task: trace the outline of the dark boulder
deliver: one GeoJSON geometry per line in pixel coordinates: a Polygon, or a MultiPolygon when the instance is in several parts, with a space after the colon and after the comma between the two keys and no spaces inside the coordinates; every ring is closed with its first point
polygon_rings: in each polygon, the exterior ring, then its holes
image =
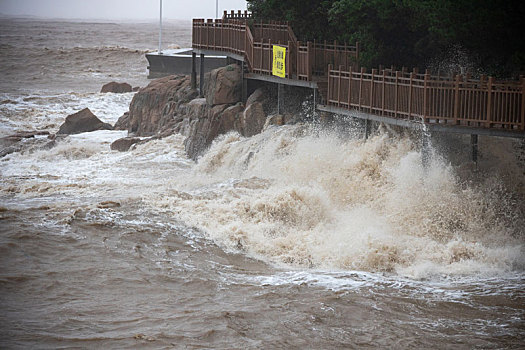
{"type": "Polygon", "coordinates": [[[207,103],[211,106],[223,104],[234,104],[241,101],[242,93],[242,75],[241,68],[238,64],[233,64],[228,66],[212,70],[206,83],[206,87],[205,92],[207,103]]]}
{"type": "Polygon", "coordinates": [[[114,130],[128,130],[129,124],[129,112],[125,112],[117,121],[113,127],[114,130]]]}
{"type": "Polygon", "coordinates": [[[132,92],[132,88],[130,84],[126,83],[111,82],[104,85],[103,86],[100,92],[103,93],[111,92],[114,93],[123,93],[132,92]]]}
{"type": "Polygon", "coordinates": [[[116,140],[110,145],[111,150],[116,150],[122,152],[128,151],[132,145],[140,142],[141,140],[140,138],[130,137],[125,137],[116,140]]]}
{"type": "Polygon", "coordinates": [[[267,115],[264,111],[263,104],[260,102],[253,102],[252,104],[248,105],[244,111],[242,118],[242,134],[247,137],[255,135],[261,132],[265,124],[267,115]]]}
{"type": "Polygon", "coordinates": [[[129,133],[134,133],[138,136],[150,136],[170,128],[175,128],[174,124],[181,121],[185,113],[185,104],[197,96],[197,90],[191,89],[190,78],[186,76],[170,76],[163,78],[154,80],[146,87],[140,89],[134,96],[130,105],[128,128],[129,133]]]}
{"type": "Polygon", "coordinates": [[[34,138],[35,136],[48,135],[49,135],[49,131],[23,131],[10,135],[0,138],[0,148],[4,148],[12,145],[24,139],[34,138]]]}
{"type": "Polygon", "coordinates": [[[271,101],[268,91],[263,87],[259,87],[248,97],[246,102],[246,106],[250,105],[256,102],[260,102],[263,106],[265,113],[269,113],[271,101]]]}
{"type": "Polygon", "coordinates": [[[111,130],[114,128],[109,124],[103,122],[92,113],[89,109],[90,108],[86,108],[74,114],[68,116],[63,124],[61,125],[57,134],[76,134],[84,132],[88,132],[100,130],[111,130]]]}

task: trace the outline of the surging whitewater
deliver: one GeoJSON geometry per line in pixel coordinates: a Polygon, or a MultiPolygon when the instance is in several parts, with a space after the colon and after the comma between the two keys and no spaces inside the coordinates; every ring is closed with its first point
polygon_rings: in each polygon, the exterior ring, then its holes
{"type": "Polygon", "coordinates": [[[418,278],[438,274],[496,274],[524,268],[521,223],[504,201],[489,197],[491,190],[483,191],[465,186],[457,180],[451,167],[436,159],[428,170],[422,167],[421,156],[408,138],[389,137],[385,132],[368,140],[344,140],[329,132],[316,133],[303,125],[272,129],[249,139],[241,139],[238,135],[230,134],[219,138],[188,175],[169,180],[169,189],[163,198],[154,198],[148,205],[166,207],[166,212],[182,217],[185,223],[198,228],[230,249],[240,249],[254,256],[276,262],[312,268],[394,272],[418,278]],[[509,208],[507,213],[501,213],[501,207],[509,208]]]}

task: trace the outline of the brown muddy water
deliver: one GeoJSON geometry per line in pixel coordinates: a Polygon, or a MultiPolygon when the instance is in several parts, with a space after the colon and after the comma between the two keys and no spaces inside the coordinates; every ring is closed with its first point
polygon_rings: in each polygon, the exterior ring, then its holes
{"type": "MultiPolygon", "coordinates": [[[[126,133],[121,131],[101,131],[70,136],[45,149],[45,136],[27,142],[25,147],[0,159],[0,348],[7,348],[285,349],[409,348],[524,348],[524,205],[522,193],[509,190],[508,182],[523,182],[523,178],[504,179],[487,173],[476,176],[477,181],[466,181],[455,166],[437,151],[429,168],[423,170],[417,145],[409,137],[382,132],[367,140],[309,125],[274,127],[249,139],[234,134],[222,135],[196,163],[185,157],[182,136],[177,135],[141,145],[126,153],[110,151],[109,144],[126,133]]],[[[137,87],[147,85],[145,51],[156,46],[156,26],[152,23],[91,23],[3,18],[1,24],[0,136],[26,130],[56,131],[67,115],[88,106],[102,121],[113,123],[127,110],[133,94],[98,94],[101,85],[112,80],[126,81],[137,87]]],[[[190,37],[189,21],[166,24],[166,45],[189,46],[190,37]]]]}

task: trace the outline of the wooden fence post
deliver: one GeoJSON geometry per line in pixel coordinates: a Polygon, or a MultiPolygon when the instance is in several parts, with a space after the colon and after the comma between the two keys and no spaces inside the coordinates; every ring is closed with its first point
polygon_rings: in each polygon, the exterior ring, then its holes
{"type": "Polygon", "coordinates": [[[324,41],[323,57],[322,66],[326,64],[326,62],[328,62],[326,55],[327,57],[327,42],[325,39],[324,41]]]}
{"type": "Polygon", "coordinates": [[[376,74],[377,76],[377,69],[372,69],[371,79],[370,94],[370,107],[369,112],[372,114],[373,109],[374,105],[374,98],[373,100],[374,94],[374,78],[376,74]]]}
{"type": "Polygon", "coordinates": [[[337,93],[338,99],[338,107],[340,107],[340,102],[341,102],[340,98],[341,92],[341,86],[342,74],[343,66],[341,65],[339,66],[338,79],[338,95],[337,93]]]}
{"type": "Polygon", "coordinates": [[[397,118],[398,112],[398,99],[399,81],[399,77],[402,73],[398,71],[396,71],[395,89],[395,93],[394,110],[394,114],[395,118],[397,118]]]}
{"type": "Polygon", "coordinates": [[[356,67],[359,67],[359,42],[356,42],[355,46],[356,48],[356,52],[355,57],[356,55],[356,61],[355,63],[356,67]]]}
{"type": "Polygon", "coordinates": [[[489,128],[491,127],[492,113],[492,91],[493,77],[489,77],[488,79],[487,90],[487,122],[486,126],[489,128]]]}
{"type": "Polygon", "coordinates": [[[297,78],[300,79],[299,77],[300,67],[300,61],[299,56],[300,58],[299,50],[301,46],[301,41],[297,41],[296,50],[296,68],[297,78]]]}
{"type": "Polygon", "coordinates": [[[331,78],[332,76],[332,80],[333,82],[333,77],[331,74],[333,68],[331,64],[329,64],[328,69],[328,85],[327,100],[327,104],[330,105],[331,99],[332,90],[331,85],[332,85],[331,78]]]}
{"type": "Polygon", "coordinates": [[[347,44],[345,40],[344,47],[344,51],[343,55],[345,68],[346,70],[349,66],[349,57],[347,48],[347,44]]]}
{"type": "Polygon", "coordinates": [[[348,109],[351,109],[351,100],[352,96],[351,94],[352,72],[352,68],[350,65],[349,70],[349,75],[348,92],[348,109]]]}
{"type": "Polygon", "coordinates": [[[384,116],[385,110],[385,79],[386,73],[384,69],[382,71],[382,111],[381,115],[384,116]]]}
{"type": "MultiPolygon", "coordinates": [[[[336,64],[340,66],[341,64],[341,63],[337,58],[336,52],[337,42],[338,41],[334,40],[334,47],[333,60],[334,64],[336,64]]],[[[326,61],[325,64],[326,66],[326,61]]]]}
{"type": "Polygon", "coordinates": [[[413,72],[411,73],[410,74],[409,86],[408,101],[408,119],[412,118],[411,117],[412,107],[412,96],[413,84],[414,72],[413,72]]]}
{"type": "Polygon", "coordinates": [[[312,53],[312,44],[309,40],[307,43],[307,65],[306,63],[307,71],[307,81],[311,81],[312,70],[313,68],[311,57],[310,57],[312,53]]]}
{"type": "Polygon", "coordinates": [[[460,104],[459,98],[460,96],[460,85],[461,77],[458,73],[458,75],[456,75],[455,83],[454,104],[454,124],[457,125],[458,123],[459,112],[460,104]]]}
{"type": "Polygon", "coordinates": [[[521,93],[522,98],[521,101],[521,129],[524,130],[525,130],[525,77],[522,76],[521,81],[522,82],[521,93]]]}
{"type": "Polygon", "coordinates": [[[363,67],[361,67],[360,77],[359,90],[359,110],[361,110],[362,100],[362,90],[363,74],[365,73],[366,69],[363,67]]]}
{"type": "Polygon", "coordinates": [[[428,69],[425,71],[424,80],[424,88],[423,113],[423,122],[426,123],[428,114],[427,115],[428,103],[428,94],[429,96],[428,89],[428,83],[430,76],[428,69]]]}
{"type": "Polygon", "coordinates": [[[214,20],[212,29],[213,33],[213,46],[212,44],[213,49],[217,49],[217,47],[216,32],[217,32],[215,26],[216,26],[216,22],[215,21],[217,20],[214,20]]]}
{"type": "Polygon", "coordinates": [[[287,43],[287,50],[285,62],[286,62],[285,67],[285,74],[286,78],[290,79],[291,77],[291,68],[290,64],[291,48],[291,43],[289,40],[287,43]]]}
{"type": "MultiPolygon", "coordinates": [[[[272,75],[273,57],[273,51],[272,40],[270,39],[268,40],[269,48],[268,52],[269,66],[269,75],[272,75]]],[[[262,48],[262,54],[264,54],[264,45],[262,48]]],[[[268,74],[268,71],[267,72],[268,74]]]]}

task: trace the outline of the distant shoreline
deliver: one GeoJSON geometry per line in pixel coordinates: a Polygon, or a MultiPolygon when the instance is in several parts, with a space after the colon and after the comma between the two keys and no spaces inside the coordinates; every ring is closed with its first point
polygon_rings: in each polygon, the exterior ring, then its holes
{"type": "MultiPolygon", "coordinates": [[[[106,24],[133,23],[153,23],[158,25],[158,18],[149,18],[135,19],[131,18],[127,19],[94,18],[76,18],[54,17],[47,17],[30,15],[12,14],[8,14],[0,13],[0,19],[26,20],[33,21],[60,22],[75,22],[87,24],[96,24],[101,23],[106,24]]],[[[191,19],[179,19],[163,18],[163,23],[181,23],[186,22],[191,26],[191,19]]]]}

